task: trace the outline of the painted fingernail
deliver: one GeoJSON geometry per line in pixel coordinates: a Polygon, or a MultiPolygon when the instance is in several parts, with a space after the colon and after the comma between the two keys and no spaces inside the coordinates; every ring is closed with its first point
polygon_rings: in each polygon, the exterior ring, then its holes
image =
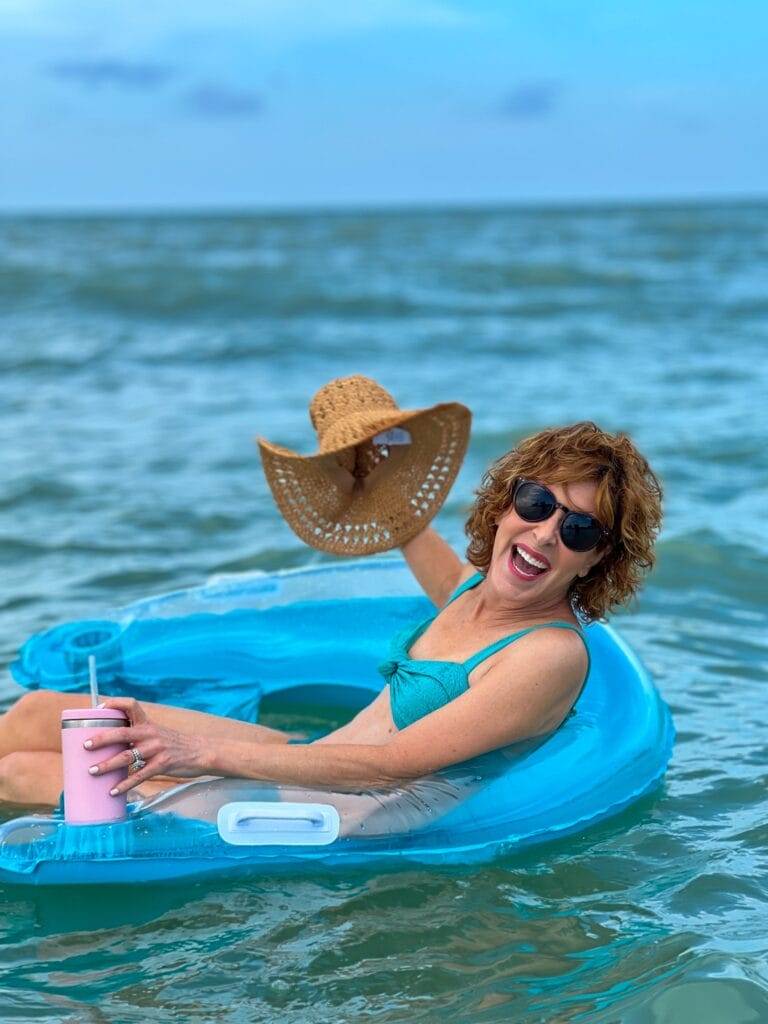
{"type": "Polygon", "coordinates": [[[97,775],[99,772],[99,768],[96,764],[88,768],[88,770],[90,775],[97,775]]]}
{"type": "Polygon", "coordinates": [[[116,796],[118,795],[118,791],[117,788],[112,788],[114,789],[110,790],[110,795],[112,796],[116,796]]]}
{"type": "Polygon", "coordinates": [[[97,708],[102,709],[106,707],[106,704],[102,702],[103,703],[98,703],[96,706],[97,708]]]}
{"type": "Polygon", "coordinates": [[[84,741],[83,745],[85,749],[89,749],[88,750],[92,749],[93,743],[91,739],[84,741]]]}

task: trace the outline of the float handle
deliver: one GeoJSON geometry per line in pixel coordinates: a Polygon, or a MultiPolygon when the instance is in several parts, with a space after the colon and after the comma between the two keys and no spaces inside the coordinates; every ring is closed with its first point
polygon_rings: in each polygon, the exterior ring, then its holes
{"type": "Polygon", "coordinates": [[[334,841],[339,836],[340,820],[338,812],[334,805],[271,801],[249,801],[228,803],[221,807],[217,816],[218,833],[225,842],[236,845],[325,845],[334,841]]]}

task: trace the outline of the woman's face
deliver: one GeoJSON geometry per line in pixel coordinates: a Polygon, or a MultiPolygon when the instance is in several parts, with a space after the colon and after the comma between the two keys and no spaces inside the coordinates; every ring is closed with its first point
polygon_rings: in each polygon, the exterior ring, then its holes
{"type": "MultiPolygon", "coordinates": [[[[566,513],[558,508],[549,519],[535,523],[525,522],[512,507],[499,520],[488,576],[492,578],[496,588],[519,604],[547,607],[557,604],[563,599],[576,576],[585,576],[604,554],[604,547],[585,552],[575,552],[566,547],[560,536],[560,525],[566,513]]],[[[571,510],[597,515],[595,504],[597,485],[592,480],[565,484],[554,484],[544,480],[538,480],[553,493],[557,501],[571,510]]]]}

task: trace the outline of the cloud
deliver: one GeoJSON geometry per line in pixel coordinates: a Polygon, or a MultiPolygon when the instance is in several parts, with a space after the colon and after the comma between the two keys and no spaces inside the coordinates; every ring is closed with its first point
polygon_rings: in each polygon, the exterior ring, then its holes
{"type": "Polygon", "coordinates": [[[252,117],[261,113],[263,109],[263,101],[257,93],[245,90],[236,90],[216,84],[204,84],[187,94],[184,105],[191,113],[207,118],[218,119],[252,117]]]}
{"type": "Polygon", "coordinates": [[[108,85],[130,89],[153,89],[163,85],[174,73],[173,69],[167,65],[128,61],[110,58],[100,59],[76,59],[61,61],[49,66],[48,73],[55,77],[76,82],[84,87],[97,88],[108,85]]]}
{"type": "Polygon", "coordinates": [[[66,40],[77,38],[119,39],[123,52],[146,53],[183,31],[189,36],[234,33],[260,33],[259,46],[282,49],[286,45],[388,29],[429,28],[437,30],[455,30],[483,22],[482,16],[468,12],[459,0],[367,0],[357,3],[341,3],[337,0],[229,0],[225,3],[213,4],[208,0],[155,0],[147,5],[131,0],[16,0],[0,0],[0,33],[23,32],[26,37],[66,40]]]}
{"type": "Polygon", "coordinates": [[[562,92],[562,84],[556,81],[532,80],[519,83],[502,101],[498,107],[498,111],[502,116],[512,119],[542,119],[551,115],[559,105],[562,92]]]}

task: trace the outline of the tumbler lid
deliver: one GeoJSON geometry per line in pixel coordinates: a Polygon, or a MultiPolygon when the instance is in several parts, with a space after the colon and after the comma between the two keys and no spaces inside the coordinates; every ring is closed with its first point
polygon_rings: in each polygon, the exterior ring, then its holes
{"type": "Polygon", "coordinates": [[[61,711],[61,722],[80,720],[94,720],[117,721],[127,722],[127,718],[126,713],[118,709],[106,708],[83,707],[74,709],[66,709],[61,711]]]}

